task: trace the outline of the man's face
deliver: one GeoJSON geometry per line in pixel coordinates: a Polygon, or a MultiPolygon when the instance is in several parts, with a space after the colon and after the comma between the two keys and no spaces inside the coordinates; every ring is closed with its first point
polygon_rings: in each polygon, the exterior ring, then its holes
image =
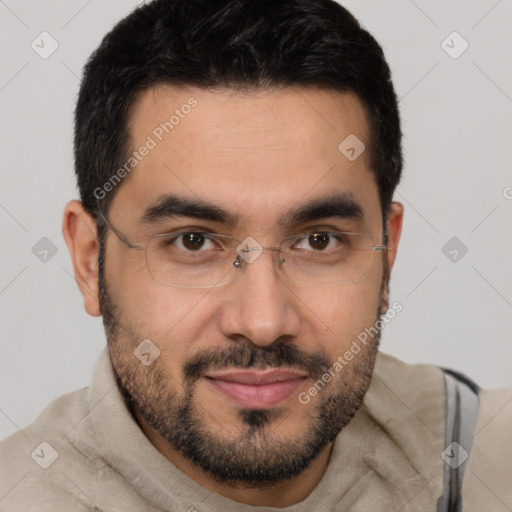
{"type": "MultiPolygon", "coordinates": [[[[143,251],[129,250],[110,231],[106,242],[101,304],[113,366],[138,418],[169,443],[171,448],[218,480],[252,484],[275,481],[298,474],[327,446],[354,415],[367,390],[378,344],[378,336],[368,342],[341,371],[332,371],[334,363],[347,352],[359,333],[375,324],[382,304],[382,286],[386,256],[375,252],[371,269],[363,280],[349,284],[320,286],[314,283],[298,283],[287,279],[286,262],[279,269],[272,251],[264,251],[253,263],[245,263],[230,283],[211,289],[189,289],[163,285],[151,278],[143,251]],[[147,338],[160,350],[160,355],[149,365],[142,364],[133,352],[147,338]],[[244,379],[244,374],[252,379],[273,373],[284,381],[257,385],[244,379]],[[316,394],[307,391],[331,368],[331,378],[316,394]],[[298,399],[306,393],[311,400],[298,399]]],[[[318,231],[347,231],[371,235],[376,244],[382,243],[382,220],[377,186],[369,168],[368,150],[352,161],[337,148],[352,133],[368,146],[369,136],[364,110],[354,95],[321,90],[289,89],[271,92],[241,93],[159,86],[142,93],[131,114],[129,125],[134,151],[147,143],[149,135],[156,144],[123,181],[113,201],[107,218],[134,243],[144,243],[151,235],[186,230],[219,233],[241,241],[250,236],[264,247],[275,247],[287,236],[318,231]],[[238,220],[234,225],[205,218],[176,216],[145,224],[141,219],[148,208],[160,203],[166,194],[214,204],[238,220]],[[356,203],[362,215],[342,215],[339,208],[326,210],[321,218],[283,224],[282,219],[308,203],[336,197],[356,203]],[[192,97],[197,101],[168,133],[154,130],[192,97]]]]}

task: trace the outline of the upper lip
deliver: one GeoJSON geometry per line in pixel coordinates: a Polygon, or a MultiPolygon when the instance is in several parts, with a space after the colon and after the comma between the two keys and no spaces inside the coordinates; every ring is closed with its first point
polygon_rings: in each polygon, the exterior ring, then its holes
{"type": "Polygon", "coordinates": [[[306,377],[307,373],[289,369],[272,369],[270,370],[229,370],[206,374],[205,377],[215,379],[235,382],[253,385],[261,385],[281,381],[291,380],[306,377]]]}

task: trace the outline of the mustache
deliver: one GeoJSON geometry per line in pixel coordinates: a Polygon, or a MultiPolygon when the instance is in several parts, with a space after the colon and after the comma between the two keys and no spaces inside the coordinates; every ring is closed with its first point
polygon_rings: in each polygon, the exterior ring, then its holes
{"type": "Polygon", "coordinates": [[[271,345],[267,347],[258,347],[246,344],[240,344],[225,348],[219,348],[211,350],[203,350],[190,357],[184,365],[184,376],[190,385],[210,371],[225,369],[232,367],[241,368],[254,368],[261,369],[283,367],[305,371],[316,380],[329,370],[331,365],[325,355],[318,352],[310,354],[292,345],[282,343],[271,345]]]}

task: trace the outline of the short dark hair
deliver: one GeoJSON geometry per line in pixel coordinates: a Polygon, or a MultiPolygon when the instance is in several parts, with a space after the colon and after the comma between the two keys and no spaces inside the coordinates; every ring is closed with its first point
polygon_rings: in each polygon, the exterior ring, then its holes
{"type": "MultiPolygon", "coordinates": [[[[190,85],[206,88],[225,88],[243,91],[289,87],[318,87],[344,92],[355,92],[365,108],[370,132],[370,162],[378,187],[383,219],[387,218],[394,191],[401,177],[402,165],[401,132],[397,98],[392,84],[390,70],[380,46],[347,10],[332,0],[155,0],[139,7],[121,21],[106,35],[85,66],[75,114],[75,166],[81,199],[85,209],[97,219],[97,198],[95,194],[127,160],[131,142],[127,127],[129,115],[136,96],[156,84],[190,85]]],[[[106,213],[114,195],[115,189],[102,200],[102,210],[106,213]]]]}

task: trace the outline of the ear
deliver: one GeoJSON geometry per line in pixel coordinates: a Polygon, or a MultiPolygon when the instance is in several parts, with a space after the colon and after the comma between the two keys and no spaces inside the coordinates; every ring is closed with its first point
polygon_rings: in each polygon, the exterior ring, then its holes
{"type": "Polygon", "coordinates": [[[402,230],[404,209],[402,204],[398,202],[392,202],[391,207],[386,226],[387,228],[388,241],[387,246],[388,246],[387,255],[389,273],[391,273],[396,257],[402,230]]]}
{"type": "Polygon", "coordinates": [[[99,247],[97,236],[96,222],[84,208],[81,202],[77,200],[72,200],[66,205],[63,217],[63,234],[72,260],[75,278],[84,300],[84,306],[87,313],[93,316],[100,316],[98,263],[99,247]]]}
{"type": "Polygon", "coordinates": [[[381,294],[380,313],[384,315],[389,307],[389,284],[391,272],[395,262],[402,229],[404,208],[402,204],[398,202],[392,202],[386,225],[387,235],[387,250],[385,254],[384,269],[384,273],[381,290],[381,294]]]}

